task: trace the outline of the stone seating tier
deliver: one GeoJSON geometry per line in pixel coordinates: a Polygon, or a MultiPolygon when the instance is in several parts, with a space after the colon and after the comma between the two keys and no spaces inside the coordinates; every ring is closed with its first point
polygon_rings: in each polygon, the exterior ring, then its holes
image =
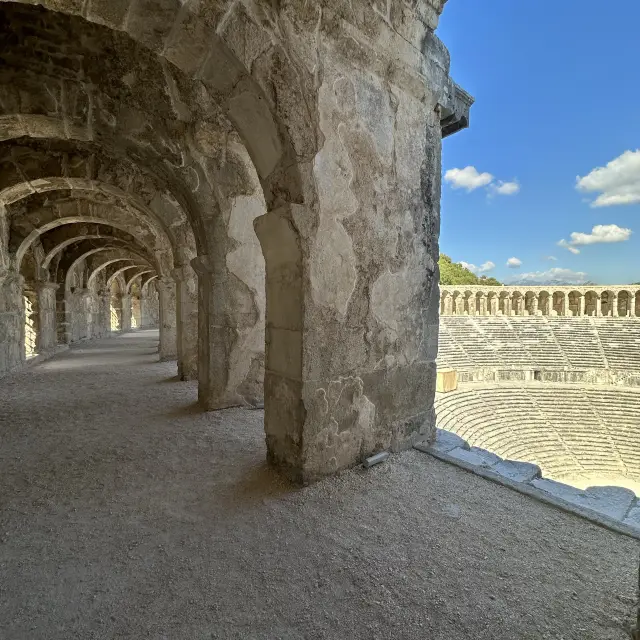
{"type": "Polygon", "coordinates": [[[471,371],[475,369],[511,369],[534,370],[538,369],[585,370],[605,370],[623,372],[640,372],[640,318],[615,318],[540,316],[441,316],[440,323],[438,366],[455,368],[460,372],[471,371]]]}
{"type": "Polygon", "coordinates": [[[514,385],[473,389],[462,389],[455,393],[436,396],[437,427],[454,433],[465,439],[473,446],[481,447],[508,459],[531,462],[540,466],[545,476],[556,480],[590,478],[597,476],[624,476],[640,482],[640,392],[614,388],[578,388],[549,384],[545,385],[514,385]]]}

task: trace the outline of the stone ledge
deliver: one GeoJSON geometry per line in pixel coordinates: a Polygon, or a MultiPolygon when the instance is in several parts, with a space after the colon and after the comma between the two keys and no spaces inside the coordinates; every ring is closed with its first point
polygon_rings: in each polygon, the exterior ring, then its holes
{"type": "Polygon", "coordinates": [[[455,434],[438,428],[435,443],[418,442],[413,447],[438,459],[524,494],[590,521],[597,525],[640,541],[640,499],[627,489],[619,487],[593,487],[583,490],[542,477],[539,467],[530,463],[506,460],[488,451],[475,447],[470,447],[466,441],[455,434]]]}

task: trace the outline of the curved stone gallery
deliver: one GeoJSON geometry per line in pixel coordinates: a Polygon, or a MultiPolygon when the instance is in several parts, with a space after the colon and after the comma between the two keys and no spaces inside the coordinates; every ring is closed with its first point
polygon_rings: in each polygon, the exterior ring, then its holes
{"type": "Polygon", "coordinates": [[[184,2],[176,0],[0,0],[0,374],[21,368],[33,349],[43,358],[65,344],[158,323],[160,359],[176,360],[179,380],[197,379],[199,402],[204,410],[264,405],[268,459],[298,481],[307,481],[349,466],[378,450],[409,447],[419,434],[434,438],[435,337],[438,314],[437,270],[441,139],[467,126],[472,99],[449,78],[449,53],[434,33],[445,0],[403,3],[402,10],[369,2],[327,3],[215,0],[184,2]]]}
{"type": "Polygon", "coordinates": [[[440,312],[442,316],[470,315],[489,316],[503,315],[514,316],[542,315],[547,316],[592,316],[635,317],[640,311],[640,289],[629,285],[607,286],[493,286],[487,287],[472,285],[451,286],[447,285],[440,288],[440,312]]]}

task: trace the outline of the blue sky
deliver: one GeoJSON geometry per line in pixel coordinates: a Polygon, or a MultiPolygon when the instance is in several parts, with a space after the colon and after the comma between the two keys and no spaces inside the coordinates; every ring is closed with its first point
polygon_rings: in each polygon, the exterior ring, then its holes
{"type": "Polygon", "coordinates": [[[443,181],[440,249],[454,259],[478,266],[493,262],[496,267],[485,272],[503,281],[524,280],[589,280],[603,284],[640,281],[640,151],[640,77],[638,66],[640,59],[640,1],[616,0],[604,4],[599,0],[494,0],[484,4],[476,0],[448,0],[437,32],[451,53],[451,77],[477,99],[472,109],[470,128],[443,140],[443,181]],[[506,261],[514,256],[522,262],[520,268],[506,268],[506,261]],[[576,189],[577,176],[585,177],[584,185],[594,191],[576,189]],[[496,191],[515,191],[517,187],[499,182],[518,183],[519,191],[505,196],[496,191]],[[556,245],[561,239],[566,239],[569,249],[556,245]],[[462,174],[449,170],[473,167],[462,174]],[[598,198],[605,206],[590,206],[598,198]],[[548,274],[549,269],[571,270],[548,274]],[[594,176],[593,169],[607,167],[594,176]]]}

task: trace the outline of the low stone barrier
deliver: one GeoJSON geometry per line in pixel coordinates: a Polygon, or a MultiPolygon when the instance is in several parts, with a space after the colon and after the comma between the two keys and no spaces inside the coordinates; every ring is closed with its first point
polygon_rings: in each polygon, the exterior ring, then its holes
{"type": "Polygon", "coordinates": [[[566,484],[543,478],[539,466],[530,463],[508,460],[481,448],[471,447],[467,441],[455,434],[438,428],[435,443],[417,442],[413,448],[520,492],[587,519],[599,525],[640,540],[640,501],[632,491],[621,487],[606,486],[602,487],[590,487],[584,491],[566,484]]]}

